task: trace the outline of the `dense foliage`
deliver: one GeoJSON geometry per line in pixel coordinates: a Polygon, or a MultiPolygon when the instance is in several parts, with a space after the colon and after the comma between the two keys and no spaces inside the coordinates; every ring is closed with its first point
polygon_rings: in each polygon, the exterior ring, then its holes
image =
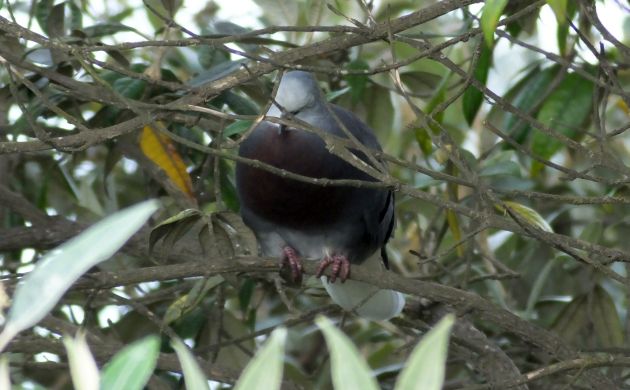
{"type": "MultiPolygon", "coordinates": [[[[445,314],[454,313],[444,386],[450,389],[515,388],[627,388],[630,363],[630,267],[627,183],[630,179],[630,3],[622,0],[495,0],[389,1],[255,0],[257,9],[241,9],[243,23],[226,20],[227,2],[209,2],[193,15],[193,3],[163,0],[109,2],[0,0],[0,258],[4,290],[0,302],[11,313],[0,343],[11,341],[4,350],[14,385],[70,389],[80,375],[70,369],[91,355],[82,349],[84,339],[101,369],[102,386],[115,388],[121,372],[130,372],[136,388],[167,389],[184,387],[180,362],[189,389],[209,378],[218,386],[232,386],[267,339],[262,371],[243,379],[242,388],[258,383],[261,373],[278,373],[274,364],[284,353],[284,388],[329,388],[340,379],[337,365],[355,361],[327,350],[326,342],[343,344],[320,313],[332,318],[360,351],[381,388],[393,388],[414,346],[445,314]],[[277,259],[258,258],[256,240],[240,219],[234,185],[234,168],[238,144],[264,112],[281,70],[303,69],[315,72],[330,101],[350,109],[375,129],[390,169],[378,182],[396,192],[397,227],[388,248],[393,271],[381,274],[354,267],[351,277],[409,294],[402,316],[385,323],[368,322],[331,304],[317,279],[307,278],[301,287],[285,282],[277,259]],[[141,227],[155,203],[145,203],[121,214],[115,212],[151,198],[160,200],[159,210],[141,227]],[[40,271],[32,271],[42,258],[65,260],[40,271]],[[66,242],[99,221],[103,221],[73,242],[66,242]],[[65,243],[60,255],[51,250],[65,243]]],[[[87,378],[83,388],[98,386],[98,368],[87,365],[87,378]]],[[[428,371],[420,365],[439,358],[432,356],[408,363],[420,372],[428,371]]],[[[312,275],[316,266],[308,262],[305,273],[312,275]]]]}

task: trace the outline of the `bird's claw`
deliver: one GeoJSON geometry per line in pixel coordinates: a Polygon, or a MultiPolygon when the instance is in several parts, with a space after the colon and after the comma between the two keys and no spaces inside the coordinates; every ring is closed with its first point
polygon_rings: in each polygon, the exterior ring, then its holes
{"type": "Polygon", "coordinates": [[[340,255],[333,255],[331,256],[327,256],[322,259],[317,269],[316,277],[321,277],[328,266],[332,265],[331,274],[329,278],[331,283],[334,283],[338,276],[342,283],[346,281],[350,274],[350,263],[346,256],[340,255]]]}
{"type": "Polygon", "coordinates": [[[283,249],[282,265],[289,268],[292,283],[301,284],[302,278],[303,269],[301,261],[296,252],[292,247],[286,246],[283,249]]]}

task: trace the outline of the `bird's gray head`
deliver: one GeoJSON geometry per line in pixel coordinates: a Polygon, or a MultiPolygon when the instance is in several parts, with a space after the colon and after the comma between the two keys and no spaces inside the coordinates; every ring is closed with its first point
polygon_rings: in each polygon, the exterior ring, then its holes
{"type": "Polygon", "coordinates": [[[266,116],[277,117],[282,117],[287,113],[300,118],[304,117],[307,112],[318,108],[323,100],[320,89],[314,76],[310,73],[302,71],[291,71],[284,74],[280,82],[275,98],[275,103],[271,105],[266,116]]]}

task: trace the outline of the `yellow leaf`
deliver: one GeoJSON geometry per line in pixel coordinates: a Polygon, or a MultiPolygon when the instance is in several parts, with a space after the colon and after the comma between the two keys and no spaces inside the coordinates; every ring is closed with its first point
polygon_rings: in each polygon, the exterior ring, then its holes
{"type": "Polygon", "coordinates": [[[619,99],[616,104],[626,115],[630,116],[630,109],[622,99],[619,99]]]}
{"type": "Polygon", "coordinates": [[[186,166],[170,138],[165,135],[158,132],[152,127],[148,125],[144,127],[140,137],[140,146],[143,153],[147,157],[164,171],[175,185],[184,193],[192,198],[193,196],[192,181],[186,169],[186,166]]]}

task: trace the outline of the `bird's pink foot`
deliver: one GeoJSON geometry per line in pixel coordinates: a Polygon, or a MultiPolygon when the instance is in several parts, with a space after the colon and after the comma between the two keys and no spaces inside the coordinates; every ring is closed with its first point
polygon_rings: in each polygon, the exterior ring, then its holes
{"type": "Polygon", "coordinates": [[[300,284],[302,280],[303,267],[302,266],[301,261],[296,252],[292,247],[286,246],[283,249],[283,256],[282,260],[283,266],[287,266],[289,268],[292,281],[297,284],[300,284]]]}
{"type": "Polygon", "coordinates": [[[322,259],[319,265],[317,270],[316,277],[321,277],[328,266],[332,265],[331,271],[330,282],[334,283],[338,276],[342,284],[349,277],[350,273],[350,263],[346,256],[342,255],[333,255],[331,256],[327,256],[322,259]]]}

